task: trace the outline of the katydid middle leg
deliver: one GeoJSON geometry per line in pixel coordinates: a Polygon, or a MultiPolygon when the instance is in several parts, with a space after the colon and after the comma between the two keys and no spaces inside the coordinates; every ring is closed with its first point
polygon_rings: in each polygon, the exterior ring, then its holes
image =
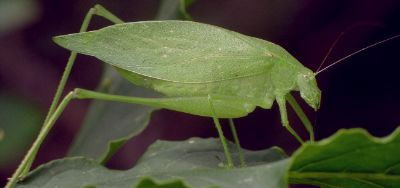
{"type": "Polygon", "coordinates": [[[230,118],[229,120],[229,124],[234,140],[236,147],[237,152],[238,152],[240,164],[241,167],[245,167],[246,166],[244,157],[240,143],[236,129],[233,119],[230,118]]]}
{"type": "Polygon", "coordinates": [[[217,117],[214,106],[212,102],[212,98],[211,95],[208,95],[208,99],[210,107],[210,109],[213,115],[213,117],[212,117],[220,138],[222,145],[224,149],[225,159],[226,157],[227,162],[227,166],[228,168],[232,168],[234,166],[233,163],[230,151],[229,150],[228,145],[227,145],[225,137],[223,133],[222,128],[217,117]]]}

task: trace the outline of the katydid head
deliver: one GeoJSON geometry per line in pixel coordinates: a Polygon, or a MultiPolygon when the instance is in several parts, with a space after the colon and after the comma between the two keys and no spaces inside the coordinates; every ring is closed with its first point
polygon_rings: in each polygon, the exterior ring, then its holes
{"type": "Polygon", "coordinates": [[[321,94],[321,90],[318,88],[315,76],[315,73],[308,69],[306,69],[306,70],[299,73],[297,77],[297,85],[299,89],[301,97],[307,102],[307,104],[311,106],[316,111],[318,110],[320,106],[321,94]]]}

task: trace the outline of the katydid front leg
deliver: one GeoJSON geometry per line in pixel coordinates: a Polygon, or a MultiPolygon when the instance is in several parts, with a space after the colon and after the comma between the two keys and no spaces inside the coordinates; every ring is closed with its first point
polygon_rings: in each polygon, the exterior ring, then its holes
{"type": "MultiPolygon", "coordinates": [[[[59,100],[62,94],[69,76],[72,68],[74,64],[77,54],[76,52],[71,52],[66,66],[61,79],[50,107],[45,119],[44,124],[40,133],[45,133],[45,125],[49,122],[50,118],[55,112],[56,108],[59,104],[59,100]]],[[[22,179],[29,171],[37,153],[39,148],[33,145],[26,155],[21,163],[10,179],[5,188],[10,188],[14,187],[18,179],[22,179]]],[[[116,24],[119,23],[123,23],[123,21],[114,15],[109,11],[100,5],[96,5],[89,10],[85,17],[80,29],[80,32],[86,32],[93,16],[94,15],[100,16],[116,24]]]]}
{"type": "Polygon", "coordinates": [[[284,95],[278,95],[276,98],[277,103],[278,103],[281,119],[282,125],[302,144],[304,143],[304,142],[300,136],[293,130],[289,123],[287,115],[286,103],[286,99],[284,95]]]}
{"type": "Polygon", "coordinates": [[[314,142],[315,138],[314,137],[314,132],[312,123],[310,121],[302,109],[293,96],[290,93],[286,95],[286,99],[289,104],[293,109],[297,115],[308,132],[309,134],[310,142],[314,142]]]}

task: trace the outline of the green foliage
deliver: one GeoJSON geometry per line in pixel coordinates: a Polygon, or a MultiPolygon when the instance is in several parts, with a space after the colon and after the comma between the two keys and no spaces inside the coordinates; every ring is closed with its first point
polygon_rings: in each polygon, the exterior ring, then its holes
{"type": "MultiPolygon", "coordinates": [[[[218,187],[250,187],[284,188],[288,187],[286,183],[288,177],[290,183],[316,185],[328,188],[347,188],[352,187],[375,188],[396,188],[400,186],[399,150],[400,140],[400,128],[393,132],[390,136],[383,138],[375,138],[362,129],[351,129],[349,130],[341,130],[332,136],[316,143],[307,143],[297,150],[291,158],[286,158],[281,149],[275,148],[259,151],[253,151],[243,150],[248,165],[242,168],[226,169],[222,167],[223,153],[218,140],[193,138],[189,140],[176,142],[164,141],[159,141],[152,145],[139,161],[132,169],[125,171],[109,170],[101,166],[95,161],[83,158],[71,158],[58,160],[42,166],[35,170],[21,183],[19,187],[80,187],[88,185],[103,187],[136,187],[145,188],[174,186],[189,188],[218,187]]],[[[234,161],[238,164],[238,154],[234,153],[234,161]]],[[[229,146],[232,150],[234,145],[229,142],[229,146]]]]}
{"type": "MultiPolygon", "coordinates": [[[[243,168],[227,169],[222,165],[224,154],[218,139],[207,139],[193,138],[186,141],[173,142],[167,141],[159,141],[153,144],[138,162],[134,168],[126,171],[117,171],[107,169],[101,166],[95,161],[83,158],[70,158],[53,161],[34,170],[18,187],[33,188],[33,187],[52,188],[93,186],[102,187],[136,187],[140,188],[163,187],[172,187],[178,184],[178,187],[193,188],[219,187],[224,188],[241,188],[245,187],[254,188],[264,187],[275,188],[281,188],[288,187],[284,175],[287,168],[288,161],[281,149],[275,148],[259,151],[244,151],[244,153],[248,166],[243,168]]],[[[236,163],[238,164],[238,153],[233,154],[236,163]]],[[[233,150],[234,144],[230,143],[229,145],[233,150]]]]}
{"type": "Polygon", "coordinates": [[[395,130],[390,136],[383,138],[375,138],[362,129],[352,129],[350,130],[341,130],[331,137],[315,144],[307,143],[294,154],[289,176],[295,182],[299,183],[319,185],[322,187],[352,187],[375,188],[395,188],[400,187],[400,129],[395,130]]]}

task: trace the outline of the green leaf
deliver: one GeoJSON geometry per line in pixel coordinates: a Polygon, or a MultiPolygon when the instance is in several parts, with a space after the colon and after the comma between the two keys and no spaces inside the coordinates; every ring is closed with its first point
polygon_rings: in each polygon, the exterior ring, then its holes
{"type": "Polygon", "coordinates": [[[6,94],[0,91],[0,169],[5,168],[15,161],[15,159],[21,157],[32,142],[40,128],[41,122],[42,121],[41,116],[42,114],[39,113],[39,109],[30,103],[14,95],[6,94]]]}
{"type": "MultiPolygon", "coordinates": [[[[99,101],[93,101],[91,105],[88,113],[85,119],[83,127],[69,152],[69,156],[83,156],[99,160],[100,162],[105,163],[126,141],[142,132],[149,122],[151,114],[156,108],[141,105],[137,105],[113,102],[99,101]]],[[[159,96],[154,92],[141,88],[135,86],[118,75],[113,69],[108,67],[102,79],[102,82],[99,88],[102,92],[129,96],[152,97],[159,96]]]]}
{"type": "MultiPolygon", "coordinates": [[[[72,158],[54,161],[48,164],[42,166],[30,173],[24,181],[20,183],[18,187],[32,188],[36,187],[51,188],[57,187],[61,188],[66,187],[92,187],[96,186],[101,187],[116,187],[120,188],[127,187],[153,188],[160,187],[204,188],[209,187],[232,188],[259,188],[263,187],[268,188],[283,188],[287,187],[285,176],[288,161],[280,148],[273,148],[261,151],[245,151],[245,156],[248,166],[241,168],[227,169],[221,166],[224,154],[219,139],[207,139],[193,138],[186,141],[173,142],[169,141],[159,141],[152,145],[149,149],[142,157],[134,168],[126,171],[119,171],[106,169],[92,160],[81,158],[72,158]]],[[[234,153],[235,162],[238,163],[238,154],[234,153]]],[[[235,147],[233,143],[228,144],[233,151],[235,147]]]]}
{"type": "Polygon", "coordinates": [[[351,187],[374,188],[400,188],[400,129],[395,130],[390,136],[383,138],[375,138],[362,129],[352,129],[350,130],[341,130],[331,137],[316,143],[308,143],[303,146],[294,154],[289,176],[292,182],[297,183],[318,185],[322,187],[347,188],[351,187]]]}

